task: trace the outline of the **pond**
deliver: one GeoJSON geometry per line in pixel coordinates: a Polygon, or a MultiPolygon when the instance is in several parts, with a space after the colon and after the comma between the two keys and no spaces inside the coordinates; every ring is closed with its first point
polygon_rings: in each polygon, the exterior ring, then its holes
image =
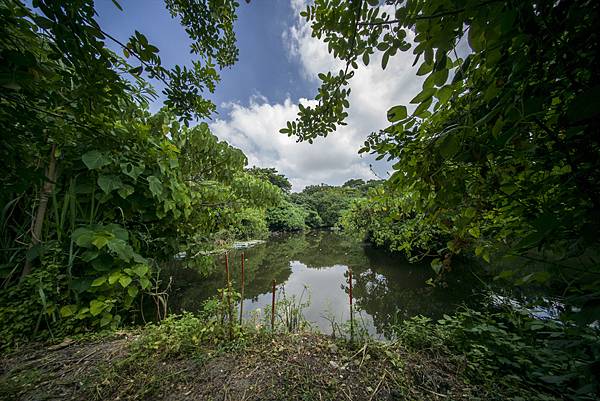
{"type": "MultiPolygon", "coordinates": [[[[303,316],[313,327],[330,335],[333,323],[342,324],[349,319],[348,268],[353,270],[353,292],[356,323],[376,338],[389,338],[389,325],[412,316],[421,315],[436,318],[453,311],[461,304],[472,304],[477,297],[473,280],[466,280],[470,275],[458,275],[445,286],[430,286],[427,281],[433,274],[428,262],[410,263],[400,254],[392,254],[365,244],[352,237],[328,231],[314,231],[304,233],[284,234],[273,236],[264,243],[242,250],[229,251],[233,288],[240,292],[241,253],[245,258],[245,285],[244,316],[249,317],[252,311],[269,309],[271,304],[271,285],[273,278],[278,286],[277,298],[281,300],[284,295],[289,299],[294,296],[308,304],[303,309],[303,316]]],[[[225,286],[225,257],[221,254],[202,261],[212,266],[202,269],[190,263],[179,262],[162,273],[172,280],[169,302],[170,312],[195,311],[201,309],[203,301],[217,294],[217,289],[225,286]],[[209,270],[214,272],[208,275],[201,272],[209,270]]]]}

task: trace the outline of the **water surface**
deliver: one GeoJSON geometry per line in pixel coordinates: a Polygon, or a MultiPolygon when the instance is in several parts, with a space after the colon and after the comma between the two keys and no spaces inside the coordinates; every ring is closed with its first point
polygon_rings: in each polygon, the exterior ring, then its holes
{"type": "MultiPolygon", "coordinates": [[[[327,231],[315,231],[306,233],[286,234],[272,237],[264,243],[245,250],[234,250],[229,252],[233,285],[236,290],[240,290],[241,251],[245,253],[245,293],[244,310],[246,316],[259,309],[263,311],[271,306],[271,285],[273,278],[277,284],[277,298],[296,296],[297,301],[301,296],[309,304],[303,310],[304,317],[314,327],[325,333],[332,333],[332,321],[340,324],[349,320],[348,269],[353,270],[353,295],[357,322],[374,337],[388,337],[389,325],[415,315],[424,315],[435,319],[455,310],[459,305],[473,302],[473,283],[465,281],[465,275],[446,286],[433,287],[425,282],[433,276],[428,262],[410,263],[401,255],[389,253],[372,247],[348,236],[327,231]]],[[[225,256],[216,256],[202,262],[211,265],[202,269],[191,263],[182,263],[164,272],[172,277],[172,289],[169,300],[169,305],[172,312],[200,310],[203,301],[217,294],[217,289],[225,286],[225,256]],[[203,275],[202,270],[214,270],[213,274],[203,275]]]]}

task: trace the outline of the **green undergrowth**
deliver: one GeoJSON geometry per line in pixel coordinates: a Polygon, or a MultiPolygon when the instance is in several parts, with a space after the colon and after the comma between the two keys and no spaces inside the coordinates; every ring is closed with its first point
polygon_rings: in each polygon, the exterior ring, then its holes
{"type": "Polygon", "coordinates": [[[151,399],[262,400],[337,400],[341,399],[394,400],[506,400],[597,400],[598,336],[596,332],[532,319],[519,313],[462,311],[436,322],[423,317],[410,319],[394,327],[396,340],[385,342],[364,338],[353,341],[343,337],[336,338],[308,331],[306,325],[288,326],[283,319],[277,319],[274,331],[269,325],[250,322],[229,324],[220,302],[210,301],[201,313],[170,316],[158,324],[149,324],[139,330],[115,332],[71,340],[50,346],[38,344],[0,357],[0,400],[33,400],[49,396],[80,400],[120,399],[125,400],[151,399]]]}

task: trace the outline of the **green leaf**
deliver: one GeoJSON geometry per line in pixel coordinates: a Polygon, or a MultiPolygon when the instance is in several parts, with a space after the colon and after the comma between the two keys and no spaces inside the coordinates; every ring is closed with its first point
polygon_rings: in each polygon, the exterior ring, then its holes
{"type": "Polygon", "coordinates": [[[453,89],[451,85],[447,85],[439,89],[435,95],[441,105],[445,104],[449,99],[453,93],[453,89]]]}
{"type": "Polygon", "coordinates": [[[81,256],[82,260],[86,262],[90,262],[95,259],[99,256],[99,252],[95,250],[86,250],[81,256]]]}
{"type": "Polygon", "coordinates": [[[160,179],[154,176],[149,176],[147,179],[149,183],[149,186],[150,190],[154,196],[158,197],[162,194],[163,190],[162,181],[161,183],[160,179]]]}
{"type": "Polygon", "coordinates": [[[426,88],[416,96],[409,102],[412,104],[418,104],[423,102],[429,99],[435,94],[437,90],[434,88],[426,88]]]}
{"type": "Polygon", "coordinates": [[[128,241],[129,237],[129,235],[128,231],[119,225],[117,224],[109,224],[104,227],[106,231],[110,232],[115,237],[124,241],[128,241]]]}
{"type": "Polygon", "coordinates": [[[86,291],[90,288],[92,280],[90,278],[86,277],[81,277],[75,279],[71,281],[71,288],[76,292],[80,294],[86,291]]]}
{"type": "Polygon", "coordinates": [[[140,174],[142,174],[144,170],[144,166],[136,165],[135,165],[131,163],[121,163],[120,166],[122,172],[133,179],[136,180],[140,174]]]}
{"type": "Polygon", "coordinates": [[[393,107],[388,110],[387,115],[388,121],[393,123],[404,119],[407,118],[407,114],[408,115],[406,106],[400,105],[398,105],[393,107]]]}
{"type": "Polygon", "coordinates": [[[150,280],[145,277],[141,277],[143,278],[140,278],[140,282],[142,289],[146,289],[150,287],[150,280]]]}
{"type": "Polygon", "coordinates": [[[432,103],[433,98],[429,97],[428,99],[424,101],[417,107],[413,113],[413,116],[423,118],[429,115],[430,114],[428,110],[430,106],[432,103]]]}
{"type": "Polygon", "coordinates": [[[128,71],[130,74],[137,75],[141,74],[143,71],[143,66],[139,65],[141,66],[139,66],[132,68],[128,71]]]}
{"type": "Polygon", "coordinates": [[[99,175],[97,182],[102,191],[107,194],[111,192],[116,189],[122,188],[123,186],[121,179],[117,176],[113,175],[99,175]]]}
{"type": "Polygon", "coordinates": [[[111,285],[115,284],[120,279],[122,275],[120,271],[115,271],[110,274],[108,278],[108,283],[111,285]]]}
{"type": "Polygon", "coordinates": [[[123,288],[126,288],[132,281],[131,277],[127,276],[122,276],[119,280],[119,282],[123,288]]]}
{"type": "Polygon", "coordinates": [[[137,295],[139,291],[137,287],[133,286],[129,286],[127,290],[128,293],[130,297],[135,298],[137,295]]]}
{"type": "Polygon", "coordinates": [[[422,76],[427,74],[431,72],[433,68],[433,66],[432,65],[425,62],[423,62],[419,68],[416,74],[419,76],[422,76]]]}
{"type": "Polygon", "coordinates": [[[60,313],[61,317],[66,317],[74,315],[77,311],[78,310],[78,306],[73,304],[71,305],[67,305],[60,308],[60,313]]]}
{"type": "Polygon", "coordinates": [[[389,51],[385,51],[382,58],[382,69],[385,69],[389,61],[390,54],[389,51]]]}
{"type": "Polygon", "coordinates": [[[88,169],[98,169],[111,163],[111,159],[101,152],[97,150],[91,150],[93,151],[86,152],[81,158],[84,163],[88,169]]]}
{"type": "Polygon", "coordinates": [[[443,265],[443,264],[440,258],[436,258],[431,261],[431,266],[435,273],[438,274],[441,272],[443,265]]]}
{"type": "Polygon", "coordinates": [[[480,231],[478,227],[473,227],[469,229],[468,232],[470,234],[475,238],[479,238],[480,236],[480,231]]]}
{"type": "Polygon", "coordinates": [[[99,249],[103,248],[105,245],[109,243],[111,237],[106,235],[105,233],[97,233],[99,234],[95,234],[93,238],[92,243],[94,245],[99,249]]]}
{"type": "Polygon", "coordinates": [[[90,309],[89,309],[92,316],[96,316],[100,314],[107,306],[104,302],[96,300],[92,300],[90,303],[90,309]]]}
{"type": "Polygon", "coordinates": [[[115,0],[112,0],[113,4],[121,11],[123,11],[123,9],[121,5],[115,0]]]}
{"type": "Polygon", "coordinates": [[[129,196],[134,193],[134,187],[126,184],[117,190],[117,193],[124,199],[125,199],[129,196]]]}
{"type": "Polygon", "coordinates": [[[369,55],[370,54],[366,51],[365,51],[362,56],[362,60],[365,66],[368,66],[370,60],[369,55]]]}
{"type": "Polygon", "coordinates": [[[107,281],[107,277],[106,276],[102,276],[97,278],[91,283],[92,288],[93,287],[97,287],[102,285],[107,281]]]}
{"type": "Polygon", "coordinates": [[[448,159],[455,155],[459,151],[460,143],[456,135],[447,135],[442,142],[439,147],[439,151],[440,155],[446,159],[448,159]]]}
{"type": "Polygon", "coordinates": [[[103,327],[111,323],[111,322],[113,318],[112,314],[108,313],[104,313],[100,321],[100,326],[103,327]]]}
{"type": "Polygon", "coordinates": [[[503,184],[501,185],[500,190],[508,195],[510,195],[514,193],[518,188],[515,184],[511,183],[506,183],[508,184],[503,184]]]}
{"type": "Polygon", "coordinates": [[[86,227],[81,227],[72,232],[72,238],[77,245],[81,247],[91,247],[95,232],[90,229],[86,227]]]}
{"type": "Polygon", "coordinates": [[[84,319],[89,317],[89,313],[90,311],[88,307],[84,307],[79,309],[75,317],[78,319],[84,319]]]}
{"type": "Polygon", "coordinates": [[[134,252],[130,245],[124,241],[120,239],[114,239],[108,242],[108,248],[112,251],[117,254],[118,258],[128,263],[133,257],[134,252]]]}
{"type": "Polygon", "coordinates": [[[149,269],[149,268],[147,265],[143,264],[136,264],[132,269],[132,271],[140,277],[144,276],[148,273],[149,269]]]}

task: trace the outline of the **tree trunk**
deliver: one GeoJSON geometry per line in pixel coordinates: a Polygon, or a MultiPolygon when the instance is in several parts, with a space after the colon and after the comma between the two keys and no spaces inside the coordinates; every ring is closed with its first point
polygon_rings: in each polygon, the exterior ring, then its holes
{"type": "MultiPolygon", "coordinates": [[[[51,148],[49,164],[45,174],[46,179],[43,185],[37,210],[35,219],[32,228],[32,238],[30,248],[31,249],[41,242],[42,231],[48,204],[49,197],[53,190],[56,178],[56,158],[55,156],[56,146],[54,143],[51,148]]],[[[31,272],[32,265],[32,261],[27,258],[21,276],[21,280],[31,272]]]]}

